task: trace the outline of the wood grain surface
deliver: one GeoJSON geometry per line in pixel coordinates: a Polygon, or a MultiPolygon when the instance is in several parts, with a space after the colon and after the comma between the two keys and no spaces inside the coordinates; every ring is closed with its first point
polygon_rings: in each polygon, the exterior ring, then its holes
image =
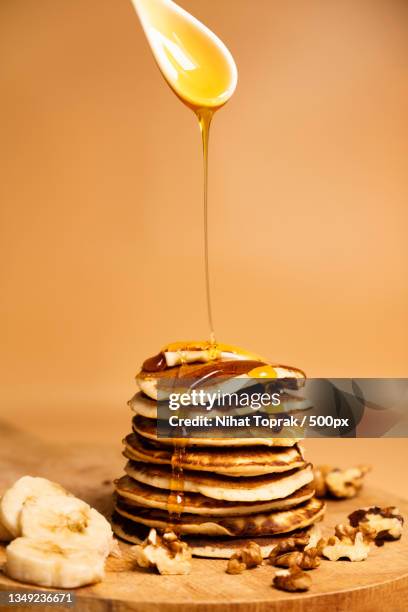
{"type": "MultiPolygon", "coordinates": [[[[76,590],[77,602],[75,609],[87,612],[174,612],[196,610],[203,612],[276,612],[309,612],[354,610],[360,612],[370,612],[380,610],[397,612],[405,610],[408,593],[408,541],[404,536],[399,542],[389,543],[380,549],[374,546],[367,561],[357,563],[324,561],[321,567],[311,573],[313,584],[311,590],[304,594],[290,594],[271,588],[274,568],[269,565],[247,571],[240,575],[225,574],[226,561],[194,559],[190,576],[161,576],[141,570],[132,571],[126,555],[129,547],[122,543],[123,559],[108,559],[106,579],[100,584],[76,590]]],[[[17,429],[0,423],[0,493],[17,478],[25,474],[39,475],[56,480],[105,513],[110,511],[113,479],[121,474],[124,462],[120,452],[120,446],[44,443],[17,429]]],[[[398,505],[403,515],[408,516],[408,502],[395,496],[373,488],[366,488],[355,500],[329,502],[327,515],[323,523],[323,530],[330,533],[336,523],[344,521],[348,514],[356,508],[368,505],[398,505]]],[[[32,588],[15,582],[0,573],[0,590],[32,588]]],[[[4,562],[5,555],[3,547],[0,551],[0,565],[4,562]]],[[[20,606],[21,610],[32,609],[20,606]]]]}

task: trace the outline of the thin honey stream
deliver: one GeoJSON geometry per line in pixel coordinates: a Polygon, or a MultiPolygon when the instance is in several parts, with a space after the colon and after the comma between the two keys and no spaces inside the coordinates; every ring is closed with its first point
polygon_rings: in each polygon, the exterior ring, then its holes
{"type": "Polygon", "coordinates": [[[168,527],[172,529],[176,534],[179,530],[179,524],[184,508],[184,472],[183,467],[186,445],[184,440],[181,440],[174,444],[174,448],[172,456],[171,465],[172,472],[170,482],[170,491],[167,502],[167,511],[169,515],[169,523],[168,527]]]}
{"type": "Polygon", "coordinates": [[[208,160],[210,128],[213,117],[216,111],[226,104],[233,94],[237,84],[238,74],[235,62],[230,52],[223,42],[207,27],[171,0],[132,0],[160,71],[169,86],[179,99],[194,112],[198,119],[202,138],[204,186],[203,200],[204,216],[204,259],[206,302],[207,315],[211,342],[215,345],[215,335],[212,309],[209,258],[208,207],[208,160]]]}
{"type": "Polygon", "coordinates": [[[210,334],[210,343],[216,346],[216,341],[212,311],[211,288],[210,277],[209,254],[208,206],[208,169],[209,141],[211,122],[213,117],[214,111],[208,108],[204,108],[196,111],[199,122],[202,140],[203,158],[203,215],[204,237],[204,268],[205,278],[206,300],[207,312],[210,334]]]}

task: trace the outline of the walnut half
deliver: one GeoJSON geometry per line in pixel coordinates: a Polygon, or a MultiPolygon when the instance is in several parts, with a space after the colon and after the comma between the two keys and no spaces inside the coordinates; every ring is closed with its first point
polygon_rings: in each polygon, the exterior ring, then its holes
{"type": "Polygon", "coordinates": [[[250,569],[255,567],[261,565],[263,561],[262,552],[259,546],[256,542],[250,541],[247,546],[234,553],[229,560],[226,571],[230,574],[237,574],[241,573],[246,569],[250,569]]]}
{"type": "Polygon", "coordinates": [[[296,565],[305,570],[316,569],[320,564],[322,549],[324,542],[321,538],[317,539],[317,531],[313,536],[309,535],[298,537],[289,538],[273,548],[269,556],[269,560],[271,564],[280,567],[289,567],[296,565]]]}
{"type": "Polygon", "coordinates": [[[179,539],[173,531],[166,532],[161,538],[157,533],[155,529],[152,529],[147,538],[142,544],[131,547],[131,554],[137,565],[142,568],[156,568],[160,574],[166,575],[189,574],[191,569],[191,552],[187,544],[179,539]]]}
{"type": "Polygon", "coordinates": [[[396,540],[401,538],[404,520],[397,507],[389,507],[381,508],[377,506],[373,506],[357,510],[350,514],[348,518],[351,526],[357,528],[361,531],[366,532],[370,532],[375,543],[379,546],[383,545],[385,541],[396,540]]]}
{"type": "Polygon", "coordinates": [[[294,564],[289,569],[276,571],[273,581],[273,586],[281,590],[292,592],[301,591],[306,591],[310,589],[312,582],[310,575],[294,564]]]}
{"type": "Polygon", "coordinates": [[[277,558],[274,564],[279,567],[284,567],[288,568],[294,565],[300,566],[299,567],[304,570],[308,570],[315,569],[320,566],[321,559],[318,551],[316,548],[312,548],[307,551],[299,552],[301,551],[296,551],[284,554],[277,558]]]}
{"type": "Polygon", "coordinates": [[[363,465],[342,470],[338,468],[333,468],[330,466],[324,465],[314,467],[314,483],[316,496],[320,498],[328,496],[334,497],[340,499],[355,497],[363,485],[364,476],[372,469],[368,465],[363,465]]]}
{"type": "Polygon", "coordinates": [[[268,559],[272,565],[276,565],[278,560],[281,556],[286,555],[293,552],[303,551],[308,543],[310,539],[306,536],[299,537],[292,537],[282,541],[273,548],[270,553],[268,559]]]}

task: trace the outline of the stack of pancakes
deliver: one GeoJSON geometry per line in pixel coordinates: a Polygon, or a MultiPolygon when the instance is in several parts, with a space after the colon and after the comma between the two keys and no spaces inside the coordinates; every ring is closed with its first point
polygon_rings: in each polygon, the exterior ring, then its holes
{"type": "Polygon", "coordinates": [[[296,530],[305,530],[322,518],[325,507],[323,502],[314,497],[312,465],[306,462],[298,438],[190,438],[184,441],[157,437],[157,402],[159,381],[166,379],[194,378],[226,376],[245,378],[258,376],[262,367],[268,376],[294,383],[305,376],[301,371],[283,366],[272,366],[258,356],[224,345],[209,345],[205,343],[178,343],[168,346],[156,356],[145,361],[136,378],[140,391],[128,402],[135,414],[132,423],[133,432],[126,437],[124,454],[128,461],[125,468],[126,475],[116,481],[115,510],[113,517],[113,529],[118,536],[133,543],[138,543],[145,538],[151,527],[163,532],[170,526],[188,541],[195,555],[215,557],[227,557],[248,538],[258,541],[265,556],[279,539],[296,530]]]}

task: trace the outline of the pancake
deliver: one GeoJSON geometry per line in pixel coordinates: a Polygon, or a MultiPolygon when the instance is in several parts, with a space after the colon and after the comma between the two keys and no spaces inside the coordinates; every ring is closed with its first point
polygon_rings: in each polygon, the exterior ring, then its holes
{"type": "Polygon", "coordinates": [[[144,362],[141,370],[136,377],[136,381],[141,391],[154,400],[158,399],[158,385],[161,381],[163,387],[168,385],[170,392],[174,391],[172,385],[188,388],[193,380],[199,382],[200,387],[219,389],[226,384],[229,388],[229,392],[233,392],[250,384],[260,377],[277,380],[284,388],[298,388],[304,384],[305,374],[299,369],[282,365],[273,365],[258,356],[238,348],[225,345],[213,345],[194,342],[182,342],[167,346],[159,353],[144,362]]]}
{"type": "MultiPolygon", "coordinates": [[[[149,419],[158,419],[157,401],[148,397],[141,392],[138,392],[127,402],[133,412],[149,419]]],[[[285,412],[289,411],[294,412],[310,409],[312,405],[309,400],[294,395],[287,392],[281,392],[280,396],[281,400],[281,409],[285,412]]],[[[233,407],[234,416],[244,416],[253,412],[251,407],[233,407]]],[[[214,407],[211,411],[211,416],[225,415],[225,408],[219,408],[218,410],[214,407]]],[[[276,414],[277,406],[271,406],[271,413],[276,414]]],[[[269,411],[267,406],[263,406],[262,412],[268,413],[269,411]]],[[[196,414],[202,414],[202,408],[200,408],[196,414]]]]}
{"type": "MultiPolygon", "coordinates": [[[[245,538],[214,538],[199,536],[184,536],[183,540],[188,543],[193,556],[208,558],[229,559],[234,553],[248,545],[249,540],[245,538]]],[[[141,544],[147,537],[150,529],[143,525],[132,521],[114,512],[111,521],[112,527],[116,536],[132,544],[141,544]]],[[[275,546],[293,536],[301,536],[305,535],[310,531],[310,527],[305,529],[287,533],[284,535],[251,538],[251,541],[255,541],[260,546],[263,558],[267,558],[275,546]]]]}
{"type": "MultiPolygon", "coordinates": [[[[313,481],[313,473],[311,465],[307,464],[304,468],[292,470],[284,473],[251,477],[228,477],[205,472],[194,472],[185,470],[183,476],[183,491],[193,493],[199,493],[207,497],[220,500],[244,502],[270,501],[285,498],[304,486],[313,481]]],[[[161,489],[171,490],[172,471],[170,466],[157,466],[129,461],[124,469],[127,475],[139,482],[161,489]]]]}
{"type": "MultiPolygon", "coordinates": [[[[264,364],[270,363],[264,357],[237,346],[216,342],[216,343],[205,341],[181,341],[168,344],[156,355],[145,360],[142,366],[142,370],[149,372],[157,372],[178,365],[182,365],[192,363],[205,363],[217,361],[246,360],[258,361],[264,364]]],[[[305,373],[297,368],[281,365],[273,365],[276,377],[282,378],[290,376],[291,378],[305,379],[305,373]]]]}
{"type": "Polygon", "coordinates": [[[146,418],[157,420],[157,402],[146,396],[142,393],[138,392],[128,401],[128,405],[134,413],[138,414],[146,418]]]}
{"type": "Polygon", "coordinates": [[[248,372],[266,365],[264,361],[252,360],[236,360],[214,360],[208,363],[194,363],[184,364],[154,372],[143,369],[136,375],[136,381],[139,388],[143,393],[154,400],[158,399],[160,387],[160,395],[162,399],[171,393],[178,392],[183,393],[191,388],[192,383],[199,382],[199,388],[204,388],[209,392],[225,389],[225,392],[233,393],[246,386],[255,384],[256,380],[248,376],[248,372]]]}
{"type": "Polygon", "coordinates": [[[142,370],[136,375],[136,381],[140,390],[146,395],[154,400],[158,400],[160,384],[160,395],[162,399],[171,393],[177,392],[184,393],[190,388],[192,381],[200,381],[200,388],[205,388],[209,392],[225,389],[225,392],[233,393],[256,381],[247,375],[249,371],[265,365],[263,361],[249,360],[235,360],[223,361],[219,360],[208,363],[196,363],[184,364],[154,372],[142,370]]]}
{"type": "MultiPolygon", "coordinates": [[[[198,514],[202,516],[216,516],[245,515],[275,510],[287,509],[303,503],[311,498],[314,494],[314,486],[310,483],[283,499],[260,502],[231,502],[212,499],[197,493],[183,493],[182,513],[198,514]]],[[[115,485],[117,495],[131,505],[148,507],[166,511],[168,506],[170,491],[156,488],[138,482],[126,476],[116,481],[115,485]]]]}
{"type": "MultiPolygon", "coordinates": [[[[262,437],[258,438],[254,437],[240,438],[203,438],[196,437],[187,439],[190,446],[215,446],[219,447],[248,446],[260,445],[263,446],[288,447],[293,446],[302,439],[298,437],[288,438],[271,437],[271,438],[262,437]]],[[[173,446],[177,442],[177,438],[158,438],[156,421],[136,414],[132,421],[133,431],[138,434],[151,441],[159,442],[160,444],[173,446]]],[[[264,432],[263,428],[261,431],[264,432]]]]}
{"type": "MultiPolygon", "coordinates": [[[[177,523],[178,532],[182,535],[204,535],[222,537],[253,537],[280,534],[307,527],[321,518],[325,509],[325,502],[316,498],[311,498],[310,500],[292,509],[246,515],[223,517],[203,517],[191,514],[183,514],[182,520],[177,523]]],[[[160,510],[133,506],[122,499],[118,499],[115,506],[116,512],[132,521],[143,524],[148,527],[164,531],[170,522],[168,513],[160,510]]]]}
{"type": "MultiPolygon", "coordinates": [[[[300,468],[307,465],[297,445],[287,448],[283,447],[272,449],[267,447],[223,448],[201,448],[197,449],[186,446],[179,458],[178,466],[183,469],[199,471],[209,471],[223,475],[236,476],[255,476],[272,473],[283,472],[296,468],[300,468]]],[[[130,434],[125,439],[125,457],[131,460],[148,463],[172,465],[173,449],[150,444],[137,434],[130,434]]]]}

